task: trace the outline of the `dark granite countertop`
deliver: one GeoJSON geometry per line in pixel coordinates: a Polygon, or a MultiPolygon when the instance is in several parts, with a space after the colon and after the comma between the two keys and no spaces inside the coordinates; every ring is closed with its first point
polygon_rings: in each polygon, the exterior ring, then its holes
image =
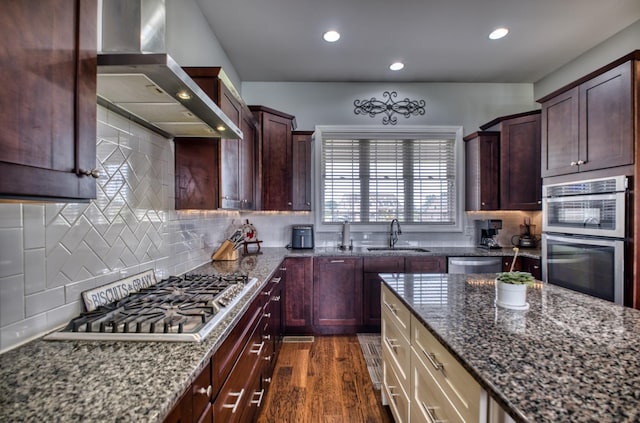
{"type": "MultiPolygon", "coordinates": [[[[513,248],[509,248],[487,249],[475,247],[436,247],[424,246],[398,245],[397,250],[381,250],[369,251],[367,246],[359,246],[355,247],[351,250],[341,250],[335,247],[318,247],[314,249],[304,250],[289,250],[287,255],[292,256],[374,256],[387,256],[391,255],[414,256],[448,256],[452,257],[471,256],[513,256],[514,252],[513,248]],[[429,251],[413,251],[405,249],[410,247],[423,248],[429,251]]],[[[538,248],[520,248],[518,255],[520,256],[541,259],[541,250],[538,248]]]]}
{"type": "Polygon", "coordinates": [[[403,301],[423,323],[469,371],[498,403],[518,421],[532,422],[640,422],[640,311],[544,283],[528,288],[529,311],[517,311],[494,307],[495,289],[492,275],[390,275],[383,275],[385,282],[403,301]]]}
{"type": "MultiPolygon", "coordinates": [[[[426,247],[431,251],[417,253],[405,251],[387,252],[369,252],[364,247],[345,252],[334,248],[317,248],[313,250],[287,250],[283,248],[262,248],[262,254],[241,257],[239,261],[207,263],[192,271],[198,273],[225,273],[240,270],[262,281],[229,314],[202,343],[184,342],[54,341],[34,340],[0,355],[0,421],[22,422],[41,421],[80,421],[103,422],[129,421],[154,422],[162,420],[224,340],[257,293],[285,257],[349,255],[358,256],[409,255],[441,255],[445,256],[476,255],[513,255],[512,249],[488,250],[470,247],[434,248],[426,247]]],[[[539,257],[539,250],[531,250],[531,257],[539,257]]]]}

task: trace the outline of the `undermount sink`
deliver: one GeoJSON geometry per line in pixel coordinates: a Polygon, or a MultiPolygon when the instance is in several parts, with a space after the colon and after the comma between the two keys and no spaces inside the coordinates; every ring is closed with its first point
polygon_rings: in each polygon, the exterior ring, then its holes
{"type": "Polygon", "coordinates": [[[424,248],[416,247],[370,247],[369,246],[368,251],[402,251],[423,252],[429,252],[429,250],[424,248]]]}

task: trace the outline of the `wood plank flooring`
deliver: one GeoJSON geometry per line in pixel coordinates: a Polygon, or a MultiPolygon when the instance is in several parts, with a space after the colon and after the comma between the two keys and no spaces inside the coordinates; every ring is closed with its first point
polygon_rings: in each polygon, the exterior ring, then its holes
{"type": "Polygon", "coordinates": [[[316,336],[314,343],[284,343],[275,366],[272,383],[257,423],[293,422],[316,423],[392,423],[393,419],[388,408],[381,405],[380,392],[374,389],[356,336],[316,336]]]}

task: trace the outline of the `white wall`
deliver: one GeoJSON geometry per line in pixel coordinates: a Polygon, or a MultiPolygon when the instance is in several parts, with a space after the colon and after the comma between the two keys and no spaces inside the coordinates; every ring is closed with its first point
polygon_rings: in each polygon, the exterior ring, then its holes
{"type": "Polygon", "coordinates": [[[398,116],[398,125],[463,125],[465,135],[478,130],[478,126],[500,116],[527,111],[539,108],[533,97],[533,88],[531,84],[489,84],[453,83],[348,83],[250,82],[244,81],[242,85],[242,95],[246,103],[264,105],[294,115],[299,130],[313,130],[316,125],[382,125],[381,116],[373,117],[354,114],[354,100],[383,99],[383,91],[396,91],[398,95],[394,100],[398,101],[406,98],[425,101],[425,115],[406,118],[398,116]]]}
{"type": "Polygon", "coordinates": [[[575,59],[559,69],[549,74],[534,84],[534,97],[538,99],[562,87],[635,50],[640,49],[640,19],[636,22],[575,59]]]}
{"type": "Polygon", "coordinates": [[[241,90],[241,81],[233,65],[218,41],[195,0],[166,0],[166,42],[167,52],[182,66],[221,66],[237,90],[241,90]]]}

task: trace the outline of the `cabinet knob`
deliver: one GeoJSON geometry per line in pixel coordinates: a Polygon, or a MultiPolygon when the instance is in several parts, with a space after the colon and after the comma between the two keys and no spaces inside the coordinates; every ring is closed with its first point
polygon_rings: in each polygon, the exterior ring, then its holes
{"type": "Polygon", "coordinates": [[[573,161],[571,163],[570,161],[570,166],[576,166],[577,164],[577,162],[573,161]]]}
{"type": "Polygon", "coordinates": [[[481,202],[481,205],[484,206],[487,204],[485,202],[481,202]]]}
{"type": "Polygon", "coordinates": [[[210,384],[206,389],[203,387],[199,388],[196,392],[199,394],[203,394],[207,396],[207,397],[211,397],[212,391],[212,387],[210,384]]]}
{"type": "Polygon", "coordinates": [[[96,179],[99,178],[100,174],[99,170],[98,169],[94,169],[90,170],[79,169],[77,173],[80,175],[86,176],[90,176],[96,179]]]}
{"type": "Polygon", "coordinates": [[[311,203],[309,202],[304,203],[308,206],[311,206],[311,203]]]}
{"type": "Polygon", "coordinates": [[[292,202],[288,202],[287,204],[288,206],[292,206],[292,202]]]}
{"type": "Polygon", "coordinates": [[[580,165],[587,163],[585,162],[587,161],[579,160],[578,159],[577,164],[580,165]]]}

